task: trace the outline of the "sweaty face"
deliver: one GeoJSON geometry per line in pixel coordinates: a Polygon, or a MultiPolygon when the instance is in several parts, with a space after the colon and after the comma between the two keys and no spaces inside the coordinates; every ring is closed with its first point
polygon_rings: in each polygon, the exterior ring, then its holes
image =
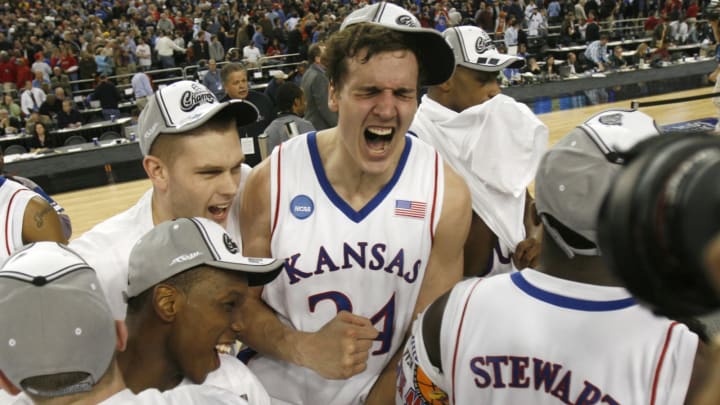
{"type": "Polygon", "coordinates": [[[205,217],[225,226],[230,208],[240,182],[241,164],[244,159],[236,129],[233,124],[221,131],[206,129],[196,135],[179,136],[176,141],[180,143],[175,149],[176,155],[168,167],[168,185],[167,194],[173,217],[205,217]]]}
{"type": "Polygon", "coordinates": [[[496,95],[501,93],[500,87],[496,79],[496,73],[480,72],[460,66],[457,66],[454,74],[451,79],[450,93],[448,97],[450,104],[447,106],[454,111],[459,112],[471,107],[484,103],[496,95]]]}
{"type": "Polygon", "coordinates": [[[232,329],[232,324],[239,321],[240,308],[247,296],[248,288],[246,277],[240,273],[205,267],[192,270],[202,272],[188,292],[179,292],[183,304],[176,318],[168,347],[171,359],[188,379],[197,384],[202,383],[210,372],[214,371],[220,366],[219,353],[228,353],[236,339],[236,331],[232,329]]]}
{"type": "Polygon", "coordinates": [[[249,86],[247,76],[247,72],[243,71],[237,71],[230,74],[224,84],[224,87],[227,94],[231,99],[244,99],[248,96],[249,86]]]}
{"type": "Polygon", "coordinates": [[[393,170],[405,144],[404,136],[408,129],[417,108],[417,86],[419,70],[416,56],[410,51],[401,51],[385,52],[373,55],[366,63],[361,63],[366,53],[362,51],[358,56],[347,60],[348,68],[341,88],[330,87],[330,106],[339,113],[338,130],[346,153],[364,173],[378,175],[393,170]]]}

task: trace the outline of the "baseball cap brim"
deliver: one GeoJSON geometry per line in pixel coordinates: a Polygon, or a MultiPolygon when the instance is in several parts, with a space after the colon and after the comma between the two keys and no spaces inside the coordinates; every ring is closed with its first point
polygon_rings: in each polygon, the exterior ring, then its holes
{"type": "Polygon", "coordinates": [[[246,274],[248,281],[248,285],[252,287],[257,286],[261,286],[271,282],[276,278],[283,266],[283,261],[270,259],[252,258],[241,258],[240,261],[231,262],[221,261],[207,261],[203,264],[219,269],[242,272],[246,274]]]}
{"type": "Polygon", "coordinates": [[[230,108],[238,126],[255,123],[260,115],[255,105],[247,101],[234,99],[224,102],[220,102],[203,86],[197,83],[186,81],[176,83],[158,91],[150,97],[149,101],[139,117],[138,128],[140,147],[144,156],[149,154],[152,144],[159,134],[173,134],[186,132],[199,127],[226,108],[230,108]],[[189,87],[193,88],[202,100],[194,105],[189,111],[185,111],[181,105],[186,94],[191,94],[189,87]]]}
{"type": "Polygon", "coordinates": [[[407,10],[394,4],[385,2],[381,2],[361,8],[355,11],[345,18],[341,26],[341,30],[360,23],[369,23],[385,27],[394,30],[410,34],[417,39],[417,52],[418,62],[423,68],[426,73],[422,84],[430,86],[443,83],[450,79],[454,71],[453,54],[447,43],[443,38],[441,33],[433,29],[423,28],[415,17],[407,10]]]}
{"type": "Polygon", "coordinates": [[[454,54],[455,63],[460,66],[477,71],[492,72],[496,72],[506,68],[510,68],[519,69],[525,66],[525,61],[523,58],[498,52],[489,36],[480,27],[468,26],[461,26],[448,29],[443,33],[443,36],[449,44],[454,54]]]}
{"type": "Polygon", "coordinates": [[[162,223],[156,226],[138,240],[131,252],[128,264],[128,284],[126,297],[135,297],[154,286],[183,272],[203,266],[224,270],[242,272],[247,278],[248,286],[261,286],[274,280],[282,269],[283,261],[278,259],[249,257],[243,256],[239,247],[220,225],[206,218],[180,218],[162,223]]]}

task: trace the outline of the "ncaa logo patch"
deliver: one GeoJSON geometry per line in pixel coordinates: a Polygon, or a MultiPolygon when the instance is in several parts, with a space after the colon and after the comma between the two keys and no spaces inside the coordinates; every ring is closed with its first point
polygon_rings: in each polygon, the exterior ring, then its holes
{"type": "Polygon", "coordinates": [[[290,210],[293,216],[297,218],[302,220],[308,217],[313,213],[314,209],[314,203],[308,196],[304,195],[297,195],[291,200],[290,205],[290,210]]]}

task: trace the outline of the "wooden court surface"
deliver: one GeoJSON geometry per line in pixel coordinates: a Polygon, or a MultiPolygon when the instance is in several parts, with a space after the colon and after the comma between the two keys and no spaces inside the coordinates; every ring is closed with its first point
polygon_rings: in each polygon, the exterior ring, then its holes
{"type": "MultiPolygon", "coordinates": [[[[77,237],[96,224],[132,206],[150,186],[150,182],[145,179],[136,181],[60,194],[53,196],[66,210],[73,223],[73,238],[77,237]]],[[[639,109],[655,119],[658,125],[664,125],[673,123],[717,116],[717,112],[709,97],[701,100],[643,108],[639,109]]],[[[568,110],[553,112],[537,116],[550,128],[550,144],[552,144],[590,116],[594,114],[610,108],[630,109],[630,101],[619,102],[568,110]]],[[[639,99],[639,101],[646,101],[678,98],[712,93],[712,87],[706,87],[699,89],[679,92],[639,99]]]]}

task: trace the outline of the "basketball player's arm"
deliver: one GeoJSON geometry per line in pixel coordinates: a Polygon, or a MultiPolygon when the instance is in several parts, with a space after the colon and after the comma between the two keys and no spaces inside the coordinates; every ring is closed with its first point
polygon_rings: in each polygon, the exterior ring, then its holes
{"type": "MultiPolygon", "coordinates": [[[[462,279],[463,271],[463,249],[470,227],[472,210],[469,191],[464,181],[445,163],[445,187],[442,213],[436,229],[433,244],[420,291],[413,312],[412,319],[416,318],[419,313],[462,279]]],[[[396,352],[375,383],[368,396],[366,404],[383,404],[392,403],[395,392],[395,385],[397,376],[396,369],[402,354],[402,348],[396,352]]],[[[404,332],[407,337],[411,332],[410,328],[404,332]]]]}
{"type": "Polygon", "coordinates": [[[714,350],[701,340],[699,340],[692,372],[685,401],[684,403],[690,405],[708,405],[720,403],[720,385],[716,382],[720,381],[720,350],[717,348],[714,350]]]}
{"type": "Polygon", "coordinates": [[[54,241],[66,244],[68,242],[64,234],[61,222],[56,212],[50,204],[40,196],[36,196],[29,201],[25,209],[23,219],[22,236],[22,240],[24,244],[40,241],[54,241]]]}
{"type": "Polygon", "coordinates": [[[493,250],[497,237],[481,218],[474,212],[471,213],[471,223],[468,235],[464,245],[464,269],[463,273],[464,277],[474,277],[483,276],[487,270],[488,264],[492,258],[493,250]]]}
{"type": "Polygon", "coordinates": [[[517,269],[532,268],[536,268],[539,263],[540,251],[541,251],[542,223],[536,209],[534,200],[527,190],[526,195],[524,217],[524,222],[526,233],[526,238],[517,245],[512,255],[513,263],[517,269]]]}
{"type": "MultiPolygon", "coordinates": [[[[242,308],[243,313],[242,322],[237,326],[242,341],[255,350],[268,356],[311,369],[328,379],[343,379],[348,378],[365,370],[370,348],[379,332],[373,327],[369,319],[343,311],[319,330],[313,333],[299,331],[281,322],[275,313],[261,298],[262,287],[252,288],[242,308]]],[[[240,210],[240,224],[244,256],[271,257],[270,241],[271,237],[270,208],[270,167],[271,159],[266,159],[254,168],[247,180],[240,210]]]]}

